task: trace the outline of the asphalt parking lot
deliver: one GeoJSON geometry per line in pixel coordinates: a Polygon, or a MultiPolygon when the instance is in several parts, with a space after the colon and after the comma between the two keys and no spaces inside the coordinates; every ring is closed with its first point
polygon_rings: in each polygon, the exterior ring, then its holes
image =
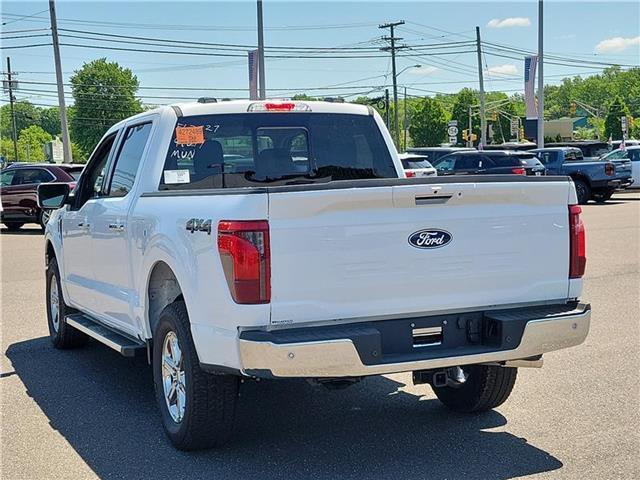
{"type": "Polygon", "coordinates": [[[583,208],[587,234],[588,261],[583,298],[593,304],[591,333],[583,346],[546,355],[544,369],[521,369],[515,389],[507,403],[493,412],[474,417],[452,414],[441,406],[427,386],[412,386],[409,374],[370,378],[346,390],[332,391],[300,381],[248,382],[242,386],[234,440],[222,450],[184,454],[173,449],[163,435],[153,395],[150,368],[141,360],[128,360],[96,342],[75,351],[56,351],[49,345],[44,306],[43,236],[35,226],[16,233],[1,230],[2,287],[1,462],[1,479],[98,478],[287,478],[393,478],[482,479],[533,478],[620,479],[640,478],[640,388],[638,382],[640,350],[640,193],[617,195],[605,205],[591,204],[583,208]]]}

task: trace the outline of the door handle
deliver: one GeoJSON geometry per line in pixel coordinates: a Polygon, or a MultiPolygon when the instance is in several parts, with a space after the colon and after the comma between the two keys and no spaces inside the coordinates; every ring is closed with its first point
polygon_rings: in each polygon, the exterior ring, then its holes
{"type": "Polygon", "coordinates": [[[79,224],[78,222],[78,227],[82,228],[83,229],[88,230],[90,228],[90,224],[86,222],[80,222],[79,224]]]}
{"type": "Polygon", "coordinates": [[[109,224],[108,226],[109,230],[111,230],[117,232],[124,232],[125,228],[126,227],[122,224],[109,224]]]}

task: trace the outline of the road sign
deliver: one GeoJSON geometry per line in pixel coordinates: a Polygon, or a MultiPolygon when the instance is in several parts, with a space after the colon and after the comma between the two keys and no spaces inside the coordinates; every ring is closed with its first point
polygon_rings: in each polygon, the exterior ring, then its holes
{"type": "Polygon", "coordinates": [[[456,144],[457,142],[457,136],[450,136],[449,139],[449,143],[452,144],[456,144]]]}
{"type": "Polygon", "coordinates": [[[449,126],[447,131],[449,136],[452,137],[457,136],[458,132],[458,130],[457,126],[451,125],[453,126],[449,126]]]}
{"type": "Polygon", "coordinates": [[[452,126],[456,126],[456,128],[458,123],[457,120],[452,120],[448,122],[448,126],[450,127],[452,126]]]}
{"type": "Polygon", "coordinates": [[[519,130],[519,118],[515,117],[512,117],[510,121],[510,133],[513,135],[517,135],[517,134],[519,130]]]}
{"type": "Polygon", "coordinates": [[[626,134],[627,132],[628,125],[627,122],[627,118],[626,116],[622,116],[621,118],[620,116],[622,131],[626,134]]]}

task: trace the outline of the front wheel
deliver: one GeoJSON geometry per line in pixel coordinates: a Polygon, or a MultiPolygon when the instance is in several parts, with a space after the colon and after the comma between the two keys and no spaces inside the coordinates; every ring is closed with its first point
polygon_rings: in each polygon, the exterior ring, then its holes
{"type": "Polygon", "coordinates": [[[46,273],[46,304],[48,325],[50,334],[50,338],[55,348],[62,349],[67,349],[79,347],[84,345],[88,342],[88,337],[65,322],[65,317],[70,314],[77,312],[67,306],[64,300],[60,282],[60,275],[56,260],[52,258],[48,265],[46,273]]]}
{"type": "Polygon", "coordinates": [[[181,450],[193,450],[220,446],[228,439],[232,430],[238,391],[239,378],[233,375],[215,375],[204,372],[200,367],[191,334],[187,311],[184,302],[178,301],[169,305],[162,311],[158,325],[153,337],[153,370],[156,398],[160,409],[165,432],[174,446],[181,450]]]}
{"type": "Polygon", "coordinates": [[[469,413],[486,411],[494,408],[505,402],[513,389],[517,375],[517,368],[483,365],[472,365],[448,369],[449,380],[445,387],[433,387],[434,392],[440,401],[449,408],[455,411],[469,413]]]}

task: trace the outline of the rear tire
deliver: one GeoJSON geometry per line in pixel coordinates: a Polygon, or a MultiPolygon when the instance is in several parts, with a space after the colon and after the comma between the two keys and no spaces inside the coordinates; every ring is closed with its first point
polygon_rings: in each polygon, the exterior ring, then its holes
{"type": "Polygon", "coordinates": [[[187,310],[184,301],[178,301],[169,305],[162,311],[158,325],[153,336],[153,371],[156,396],[165,432],[174,446],[181,450],[195,450],[220,446],[227,441],[232,431],[238,392],[239,380],[237,376],[224,374],[218,375],[206,373],[201,369],[192,338],[187,310]]]}
{"type": "Polygon", "coordinates": [[[582,180],[574,179],[574,183],[576,191],[578,203],[582,205],[587,204],[591,196],[591,190],[588,184],[582,180]]]}
{"type": "Polygon", "coordinates": [[[9,231],[16,231],[20,230],[24,223],[16,222],[3,222],[6,227],[9,231]]]}
{"type": "Polygon", "coordinates": [[[481,365],[462,366],[467,378],[465,382],[455,386],[433,387],[434,392],[440,401],[449,408],[455,411],[467,413],[487,411],[504,403],[510,395],[515,383],[517,375],[517,368],[481,365]]]}
{"type": "Polygon", "coordinates": [[[54,347],[58,349],[69,349],[83,346],[87,343],[88,339],[86,335],[67,324],[64,320],[66,316],[77,311],[67,306],[64,300],[60,282],[60,276],[58,266],[55,258],[52,258],[48,265],[46,273],[46,302],[47,318],[51,341],[54,347]]]}

